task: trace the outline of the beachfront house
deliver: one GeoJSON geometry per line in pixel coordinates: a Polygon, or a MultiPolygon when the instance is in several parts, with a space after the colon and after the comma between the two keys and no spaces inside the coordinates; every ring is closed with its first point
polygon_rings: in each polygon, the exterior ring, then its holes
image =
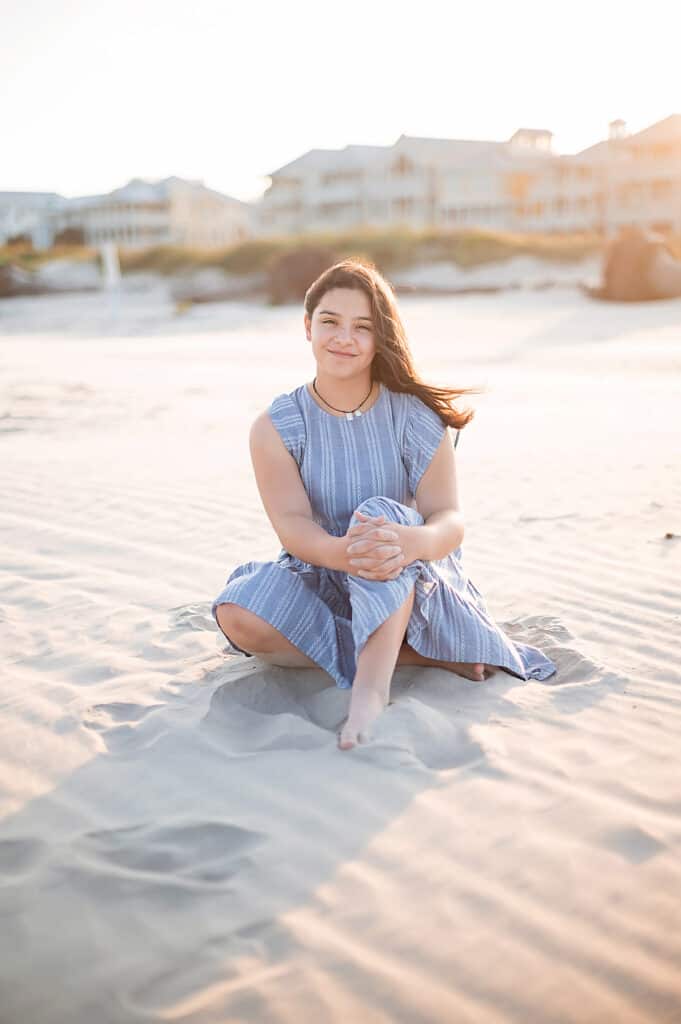
{"type": "Polygon", "coordinates": [[[533,232],[555,232],[596,231],[608,236],[616,235],[620,228],[634,225],[664,233],[681,233],[681,115],[672,115],[634,134],[627,134],[625,123],[619,119],[610,123],[608,138],[574,155],[555,157],[546,165],[544,174],[534,179],[516,205],[514,223],[517,229],[533,232]]]}
{"type": "Polygon", "coordinates": [[[521,129],[507,142],[437,139],[402,135],[392,146],[347,146],[341,150],[312,150],[271,174],[271,183],[258,206],[258,231],[264,235],[293,234],[308,231],[343,231],[359,226],[433,228],[476,224],[499,228],[506,227],[512,214],[513,196],[508,194],[508,175],[534,175],[551,156],[551,132],[521,129]]]}
{"type": "Polygon", "coordinates": [[[107,194],[81,197],[68,200],[50,219],[53,236],[68,228],[81,229],[86,244],[95,246],[108,241],[130,248],[141,248],[153,245],[178,245],[202,248],[223,248],[250,237],[252,212],[250,205],[206,187],[200,182],[170,177],[156,182],[135,178],[122,187],[107,194]]]}
{"type": "Polygon", "coordinates": [[[107,194],[68,198],[52,193],[0,193],[0,244],[18,235],[29,236],[36,248],[48,248],[67,230],[72,237],[81,237],[86,245],[97,246],[103,242],[113,242],[123,247],[140,248],[155,245],[175,245],[209,249],[228,247],[252,235],[253,206],[206,187],[200,182],[170,177],[156,182],[134,179],[124,186],[107,194]]]}
{"type": "Polygon", "coordinates": [[[263,235],[287,235],[305,232],[342,231],[360,227],[402,227],[444,229],[476,227],[532,233],[597,232],[613,236],[621,226],[636,224],[657,230],[681,232],[681,115],[674,115],[630,136],[621,120],[611,122],[608,139],[573,155],[558,155],[552,151],[552,133],[546,129],[520,128],[506,141],[432,139],[402,135],[391,147],[349,145],[340,150],[312,150],[271,174],[269,187],[257,205],[257,231],[263,235]]]}
{"type": "Polygon", "coordinates": [[[64,197],[52,192],[0,191],[0,245],[16,240],[28,238],[36,248],[46,248],[52,240],[47,216],[52,212],[58,210],[65,201],[64,197]]]}

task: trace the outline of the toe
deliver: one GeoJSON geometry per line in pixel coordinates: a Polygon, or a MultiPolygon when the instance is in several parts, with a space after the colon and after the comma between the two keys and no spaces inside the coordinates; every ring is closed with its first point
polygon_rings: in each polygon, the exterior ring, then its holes
{"type": "Polygon", "coordinates": [[[346,724],[346,726],[337,732],[338,748],[344,750],[349,749],[355,746],[356,741],[351,731],[349,731],[346,724]]]}

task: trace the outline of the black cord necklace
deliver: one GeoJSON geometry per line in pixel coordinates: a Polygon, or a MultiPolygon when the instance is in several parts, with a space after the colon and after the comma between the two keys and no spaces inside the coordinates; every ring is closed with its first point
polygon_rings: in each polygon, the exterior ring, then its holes
{"type": "Polygon", "coordinates": [[[342,410],[333,406],[324,399],[319,392],[316,386],[316,376],[313,381],[313,389],[320,399],[330,408],[338,412],[344,413],[346,419],[351,420],[362,415],[361,408],[369,398],[373,390],[373,380],[371,384],[370,390],[366,396],[356,408],[352,410],[342,410]]]}

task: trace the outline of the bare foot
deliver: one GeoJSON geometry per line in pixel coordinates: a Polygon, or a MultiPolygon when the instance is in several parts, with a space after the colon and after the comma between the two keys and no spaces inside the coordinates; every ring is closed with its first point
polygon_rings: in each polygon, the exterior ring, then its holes
{"type": "Polygon", "coordinates": [[[370,727],[386,706],[383,695],[377,690],[367,687],[362,687],[353,692],[349,716],[339,732],[339,749],[344,750],[352,748],[358,743],[367,742],[370,738],[370,727]]]}
{"type": "Polygon", "coordinates": [[[481,663],[464,663],[448,662],[443,665],[447,670],[476,682],[480,682],[494,674],[495,666],[484,665],[481,663]]]}

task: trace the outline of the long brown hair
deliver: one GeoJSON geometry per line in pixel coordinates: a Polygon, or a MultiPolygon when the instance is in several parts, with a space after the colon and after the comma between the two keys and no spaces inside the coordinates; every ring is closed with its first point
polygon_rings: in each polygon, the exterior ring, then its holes
{"type": "Polygon", "coordinates": [[[371,367],[373,379],[382,382],[390,391],[414,394],[435,412],[447,426],[461,429],[474,417],[474,409],[454,409],[450,404],[462,395],[481,393],[481,389],[472,387],[462,388],[438,387],[425,383],[416,370],[403,323],[398,310],[396,298],[391,286],[371,261],[352,257],[338,262],[323,272],[306,291],[304,302],[305,311],[310,319],[324,294],[335,288],[348,288],[362,290],[368,297],[371,306],[376,351],[371,367]]]}

